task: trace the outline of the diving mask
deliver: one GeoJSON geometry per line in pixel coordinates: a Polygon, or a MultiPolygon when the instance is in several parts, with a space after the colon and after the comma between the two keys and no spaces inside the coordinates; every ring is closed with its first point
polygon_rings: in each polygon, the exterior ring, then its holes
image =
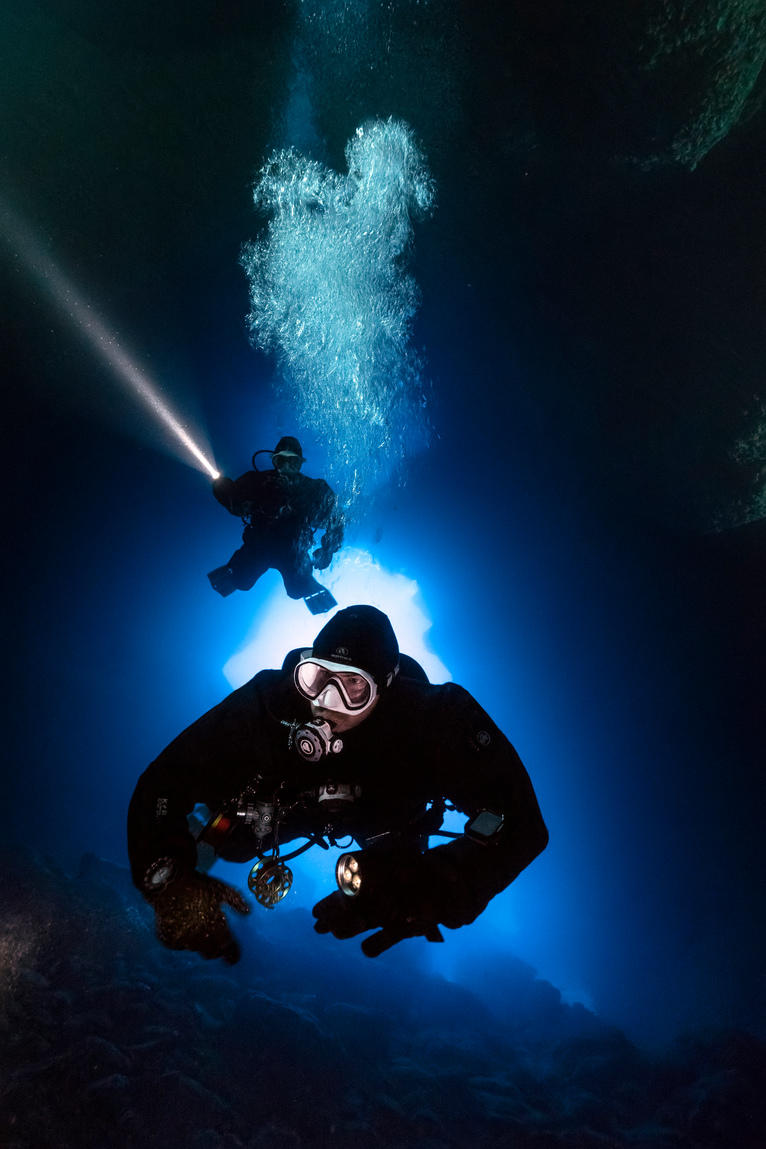
{"type": "Polygon", "coordinates": [[[299,472],[304,460],[301,456],[293,452],[287,450],[272,454],[272,461],[273,465],[279,472],[288,473],[295,473],[299,472]]]}
{"type": "Polygon", "coordinates": [[[305,652],[294,671],[295,684],[300,693],[319,708],[351,715],[360,715],[372,705],[378,694],[377,684],[367,672],[361,669],[313,657],[309,652],[305,652]]]}

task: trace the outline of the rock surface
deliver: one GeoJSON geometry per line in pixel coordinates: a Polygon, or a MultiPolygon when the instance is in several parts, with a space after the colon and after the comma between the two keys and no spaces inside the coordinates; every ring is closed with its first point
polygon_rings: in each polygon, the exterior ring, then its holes
{"type": "Polygon", "coordinates": [[[406,976],[345,949],[342,967],[319,950],[305,911],[287,912],[270,942],[250,927],[245,960],[233,970],[163,950],[153,937],[151,913],[132,888],[126,871],[87,855],[74,879],[42,855],[4,852],[0,857],[1,983],[0,1142],[5,1149],[181,1149],[298,1149],[301,1145],[355,1149],[362,1143],[399,1149],[447,1149],[451,1147],[694,1149],[723,1146],[753,1149],[766,1143],[765,1047],[746,1033],[711,1034],[685,1038],[664,1060],[648,1055],[582,1007],[566,1007],[555,990],[520,963],[509,970],[509,992],[496,1017],[461,987],[413,970],[406,976]]]}

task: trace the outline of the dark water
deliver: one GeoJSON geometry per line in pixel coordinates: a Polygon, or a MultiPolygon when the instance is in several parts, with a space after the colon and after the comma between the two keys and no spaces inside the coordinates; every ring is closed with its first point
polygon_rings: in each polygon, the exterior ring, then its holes
{"type": "MultiPolygon", "coordinates": [[[[208,1097],[191,1132],[178,1115],[156,1131],[157,1144],[267,1144],[319,1144],[332,1124],[386,1144],[589,1144],[622,1144],[627,1130],[645,1129],[635,1144],[759,1144],[757,1130],[733,1126],[716,1142],[710,1112],[750,1113],[764,1030],[762,847],[765,533],[753,513],[758,471],[734,460],[734,445],[757,427],[764,364],[763,119],[755,104],[696,164],[650,162],[699,109],[704,68],[648,80],[628,48],[635,28],[564,4],[545,21],[526,6],[217,4],[17,3],[2,10],[2,171],[6,197],[191,425],[204,430],[225,473],[244,471],[252,451],[295,429],[306,440],[310,475],[328,466],[328,451],[274,399],[274,360],[248,346],[241,246],[264,226],[251,208],[250,185],[269,150],[292,143],[342,172],[344,144],[368,117],[399,117],[414,129],[437,185],[434,213],[416,224],[409,263],[422,295],[412,337],[432,385],[432,446],[409,462],[404,486],[372,493],[352,543],[418,585],[434,652],[508,733],[529,769],[552,837],[548,851],[472,926],[449,937],[434,977],[428,944],[410,943],[381,967],[314,941],[304,910],[322,876],[307,870],[293,910],[247,926],[249,955],[231,987],[190,983],[219,971],[159,952],[128,893],[106,893],[91,869],[80,896],[63,875],[44,880],[25,849],[49,854],[71,876],[84,852],[124,867],[124,813],[138,773],[171,738],[230,689],[221,669],[278,597],[269,586],[219,601],[204,577],[237,543],[202,474],[157,448],[157,431],[27,271],[12,243],[2,247],[5,507],[3,586],[6,838],[20,847],[6,886],[32,875],[23,905],[6,899],[2,956],[6,1022],[33,1074],[80,1041],[108,1041],[114,1051],[91,1077],[70,1066],[74,1092],[118,1074],[131,1083],[24,1130],[8,1126],[9,1145],[80,1144],[93,1111],[115,1145],[149,1144],[145,1114],[128,1120],[137,1082],[181,1073],[233,1107],[224,1120],[208,1097]],[[223,1088],[224,1047],[239,1065],[264,1058],[223,999],[253,1013],[253,1029],[285,1030],[279,1010],[306,994],[289,1050],[315,1049],[296,1072],[323,1115],[314,1125],[302,1101],[291,1120],[223,1088]],[[328,1008],[343,1001],[348,1009],[385,1009],[394,1028],[363,1064],[360,1100],[329,1105],[333,1087],[313,1066],[355,1055],[328,1008]],[[121,939],[112,950],[100,935],[93,969],[79,933],[55,923],[58,967],[40,932],[59,905],[65,921],[109,921],[121,939]],[[134,1020],[87,1001],[117,978],[134,1020]],[[692,1031],[671,1072],[633,1046],[663,1048],[692,1031]],[[178,967],[180,994],[157,1009],[138,1008],[139,983],[169,994],[178,967]],[[447,1070],[466,1093],[465,1124],[452,1125],[447,1070]],[[151,1024],[181,1034],[135,1054],[151,1024]],[[619,1113],[603,1108],[620,1083],[635,1100],[619,1113]],[[418,1032],[446,1025],[451,1035],[418,1047],[418,1032]],[[20,947],[14,923],[24,918],[33,941],[20,947]],[[390,1073],[400,1055],[409,1088],[390,1073]]],[[[189,1113],[189,1086],[167,1078],[157,1088],[171,1114],[189,1113]]],[[[14,1085],[13,1114],[34,1095],[26,1079],[14,1085]]],[[[304,615],[305,641],[319,629],[304,615]]]]}

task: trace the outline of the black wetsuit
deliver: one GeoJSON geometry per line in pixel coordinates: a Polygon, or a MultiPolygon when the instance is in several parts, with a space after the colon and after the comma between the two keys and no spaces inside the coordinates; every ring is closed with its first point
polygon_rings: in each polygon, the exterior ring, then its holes
{"type": "MultiPolygon", "coordinates": [[[[243,793],[277,796],[282,811],[278,837],[281,844],[305,835],[327,835],[334,841],[350,834],[364,847],[381,834],[423,839],[422,816],[430,803],[445,799],[470,817],[486,808],[505,817],[505,825],[495,840],[483,845],[462,837],[427,852],[468,875],[469,904],[460,908],[459,924],[470,921],[544,849],[548,837],[531,783],[513,746],[468,692],[456,684],[433,685],[398,675],[368,719],[343,735],[343,750],[311,764],[289,745],[290,731],[281,721],[308,721],[309,706],[294,687],[291,670],[263,671],[182,732],[144,772],[136,788],[129,811],[129,850],[134,882],[144,893],[146,872],[161,858],[170,858],[189,868],[196,866],[196,844],[187,827],[187,816],[199,802],[214,812],[236,801],[243,793]],[[320,787],[329,780],[350,785],[355,800],[333,802],[319,799],[320,787]]],[[[244,826],[218,851],[223,858],[241,862],[257,855],[257,843],[244,826]]]]}
{"type": "Polygon", "coordinates": [[[315,530],[325,528],[321,549],[329,556],[340,547],[343,536],[342,518],[336,509],[334,492],[324,480],[311,478],[300,473],[287,474],[274,469],[263,471],[249,471],[234,481],[222,476],[213,483],[213,492],[217,500],[231,513],[246,520],[242,546],[232,556],[228,564],[234,588],[248,591],[267,569],[274,568],[282,575],[288,596],[295,599],[307,597],[321,588],[312,575],[312,563],[308,553],[315,530]]]}

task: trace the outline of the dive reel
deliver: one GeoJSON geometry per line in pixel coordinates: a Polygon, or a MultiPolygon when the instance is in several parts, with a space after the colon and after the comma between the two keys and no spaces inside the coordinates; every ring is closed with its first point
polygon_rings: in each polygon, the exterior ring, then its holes
{"type": "MultiPolygon", "coordinates": [[[[213,816],[199,835],[198,840],[212,847],[214,851],[229,860],[244,861],[251,859],[256,852],[258,859],[248,875],[248,886],[259,904],[271,909],[287,896],[293,883],[293,874],[285,862],[300,855],[315,845],[330,849],[321,834],[311,835],[306,843],[280,859],[278,837],[280,808],[275,794],[271,799],[262,798],[247,790],[236,801],[213,816]],[[241,857],[231,856],[237,851],[241,853],[241,857]],[[271,849],[270,857],[265,856],[267,849],[271,849]],[[221,848],[228,842],[226,853],[221,848]],[[265,844],[270,837],[269,847],[265,844]]],[[[309,794],[312,802],[326,811],[330,818],[347,808],[362,792],[357,784],[340,783],[328,778],[309,794]]]]}
{"type": "Polygon", "coordinates": [[[248,876],[248,886],[258,903],[266,908],[274,908],[290,891],[293,881],[293,874],[289,867],[279,860],[279,849],[276,839],[278,827],[278,804],[271,802],[255,799],[249,803],[240,800],[237,807],[236,814],[239,824],[248,827],[262,849],[266,837],[274,834],[274,848],[272,857],[268,859],[261,857],[252,868],[248,876]]]}
{"type": "MultiPolygon", "coordinates": [[[[279,850],[276,840],[278,825],[278,804],[273,800],[266,800],[245,792],[233,805],[222,810],[212,817],[200,835],[200,839],[216,849],[222,845],[231,834],[237,836],[237,830],[245,830],[245,855],[251,857],[253,843],[259,858],[248,875],[248,886],[259,904],[267,908],[272,908],[288,894],[293,882],[292,872],[279,858],[279,850]],[[273,835],[275,839],[272,856],[268,858],[263,857],[266,838],[273,835]]],[[[302,852],[304,847],[289,856],[302,852]]]]}
{"type": "MultiPolygon", "coordinates": [[[[288,894],[293,882],[292,870],[279,858],[279,847],[275,840],[274,851],[271,857],[258,859],[248,875],[248,886],[260,905],[271,909],[288,894]]],[[[331,817],[345,809],[361,795],[361,787],[356,784],[342,783],[329,779],[312,792],[313,798],[331,817]]],[[[265,803],[256,803],[251,823],[255,828],[256,835],[270,833],[278,809],[265,803]],[[268,829],[264,830],[264,819],[268,829]]],[[[321,845],[325,850],[329,848],[323,837],[314,835],[302,846],[285,856],[287,860],[296,857],[315,845],[321,845]]]]}
{"type": "Polygon", "coordinates": [[[272,857],[267,859],[260,859],[252,868],[247,878],[248,886],[258,903],[268,909],[273,908],[289,893],[293,882],[293,874],[289,867],[279,860],[278,848],[272,857]]]}

